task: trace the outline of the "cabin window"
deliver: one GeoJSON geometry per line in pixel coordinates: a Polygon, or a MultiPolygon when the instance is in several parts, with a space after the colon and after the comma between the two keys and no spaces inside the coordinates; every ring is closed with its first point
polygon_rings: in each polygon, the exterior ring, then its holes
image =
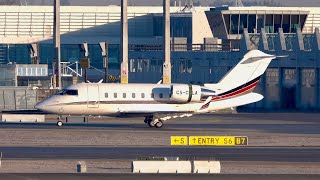
{"type": "Polygon", "coordinates": [[[114,93],[114,98],[117,98],[117,93],[114,93]]]}
{"type": "Polygon", "coordinates": [[[105,93],[105,98],[108,98],[108,93],[105,93]]]}
{"type": "Polygon", "coordinates": [[[151,98],[154,98],[154,93],[151,93],[151,98]]]}
{"type": "Polygon", "coordinates": [[[55,94],[60,95],[78,95],[78,90],[64,89],[63,89],[59,91],[55,94]]]}
{"type": "Polygon", "coordinates": [[[141,93],[141,98],[145,98],[145,94],[143,93],[141,93]]]}
{"type": "Polygon", "coordinates": [[[123,93],[123,98],[126,98],[126,93],[123,93]]]}
{"type": "Polygon", "coordinates": [[[135,93],[132,93],[132,98],[135,98],[136,97],[135,93]]]}
{"type": "Polygon", "coordinates": [[[161,92],[159,95],[159,98],[163,98],[163,94],[161,92]]]}

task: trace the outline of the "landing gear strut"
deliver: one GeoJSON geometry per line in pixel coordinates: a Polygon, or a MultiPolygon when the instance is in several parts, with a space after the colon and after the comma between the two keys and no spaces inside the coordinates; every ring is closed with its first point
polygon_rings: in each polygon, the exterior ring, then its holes
{"type": "Polygon", "coordinates": [[[144,121],[146,123],[150,126],[148,127],[152,127],[161,128],[163,125],[163,121],[159,119],[154,117],[155,116],[147,116],[144,121]]]}
{"type": "Polygon", "coordinates": [[[57,126],[61,127],[62,125],[63,127],[63,123],[61,119],[61,116],[58,116],[57,120],[58,120],[57,122],[57,126]]]}

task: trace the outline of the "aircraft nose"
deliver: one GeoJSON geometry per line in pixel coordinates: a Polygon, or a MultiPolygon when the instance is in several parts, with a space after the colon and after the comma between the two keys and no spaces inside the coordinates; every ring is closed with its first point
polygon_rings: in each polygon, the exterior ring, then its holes
{"type": "Polygon", "coordinates": [[[43,102],[39,102],[33,107],[38,110],[43,110],[43,102]]]}

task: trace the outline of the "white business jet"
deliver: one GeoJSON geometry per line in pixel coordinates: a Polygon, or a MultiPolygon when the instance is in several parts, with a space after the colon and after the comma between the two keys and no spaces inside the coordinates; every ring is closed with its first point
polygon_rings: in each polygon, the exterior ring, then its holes
{"type": "MultiPolygon", "coordinates": [[[[145,117],[145,122],[151,127],[155,127],[159,128],[163,126],[163,122],[171,118],[190,116],[194,114],[198,114],[212,112],[223,109],[231,108],[256,102],[262,100],[263,96],[257,93],[252,92],[257,85],[260,78],[266,70],[272,59],[276,58],[277,56],[266,54],[258,50],[250,50],[236,66],[232,69],[216,84],[204,84],[204,86],[184,84],[127,84],[105,83],[83,83],[71,85],[59,91],[59,92],[36,104],[35,108],[42,111],[59,115],[59,117],[63,115],[106,116],[114,116],[118,117],[125,116],[138,116],[145,117]]],[[[57,126],[63,126],[62,121],[58,118],[57,126]]]]}

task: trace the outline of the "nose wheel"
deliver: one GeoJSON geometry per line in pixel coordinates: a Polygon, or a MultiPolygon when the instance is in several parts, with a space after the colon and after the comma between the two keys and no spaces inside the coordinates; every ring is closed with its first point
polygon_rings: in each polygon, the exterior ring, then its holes
{"type": "Polygon", "coordinates": [[[63,127],[63,122],[62,121],[58,121],[57,124],[57,126],[61,127],[62,125],[63,127]]]}
{"type": "Polygon", "coordinates": [[[63,126],[63,121],[61,120],[61,116],[58,116],[57,121],[58,119],[57,124],[58,128],[59,127],[63,126]]]}

